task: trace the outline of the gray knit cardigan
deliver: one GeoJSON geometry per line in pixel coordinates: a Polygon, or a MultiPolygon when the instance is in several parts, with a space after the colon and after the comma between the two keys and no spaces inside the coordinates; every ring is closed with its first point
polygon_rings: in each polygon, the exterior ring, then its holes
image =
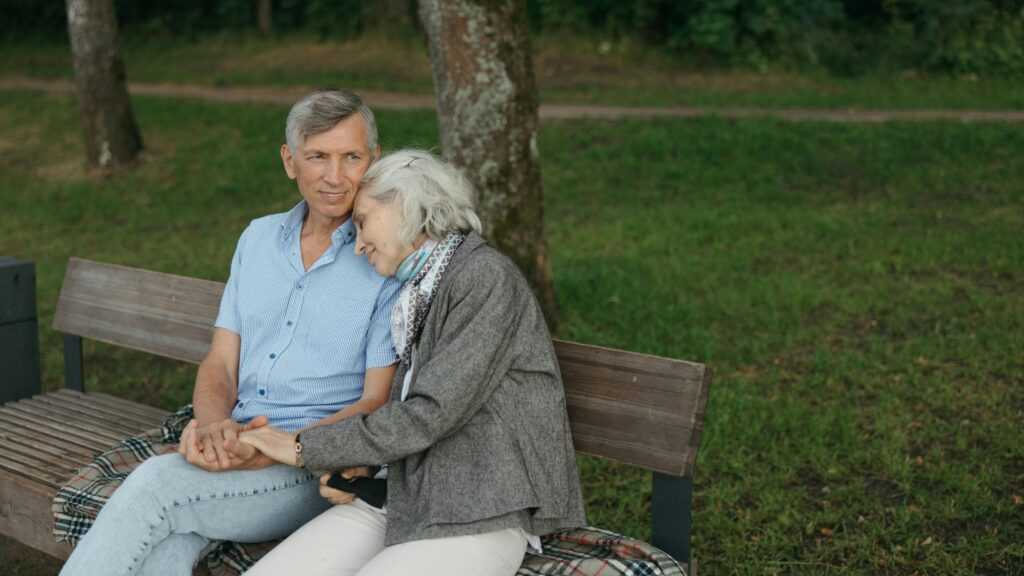
{"type": "Polygon", "coordinates": [[[405,369],[399,368],[391,386],[391,401],[371,414],[355,417],[302,432],[303,454],[307,468],[318,471],[335,470],[351,466],[389,464],[386,543],[390,545],[420,539],[483,533],[516,526],[536,535],[586,524],[562,381],[552,342],[537,302],[516,265],[471,233],[453,256],[428,314],[418,346],[417,359],[406,401],[399,401],[405,369]]]}

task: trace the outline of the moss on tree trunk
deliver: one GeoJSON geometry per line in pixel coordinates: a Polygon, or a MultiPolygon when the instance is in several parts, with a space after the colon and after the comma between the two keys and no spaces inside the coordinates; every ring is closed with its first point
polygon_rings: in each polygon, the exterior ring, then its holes
{"type": "Polygon", "coordinates": [[[516,262],[528,279],[553,329],[557,323],[557,312],[543,225],[543,194],[537,142],[539,123],[537,94],[527,27],[526,2],[521,0],[420,0],[420,16],[429,42],[444,157],[462,169],[479,191],[479,209],[488,239],[516,262]]]}

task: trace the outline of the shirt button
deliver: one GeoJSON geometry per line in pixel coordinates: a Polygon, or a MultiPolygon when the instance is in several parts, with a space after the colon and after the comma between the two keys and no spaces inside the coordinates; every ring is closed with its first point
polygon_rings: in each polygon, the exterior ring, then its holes
{"type": "Polygon", "coordinates": [[[303,284],[301,283],[297,283],[296,288],[301,290],[303,288],[303,284]]]}
{"type": "Polygon", "coordinates": [[[274,353],[270,353],[269,356],[272,359],[276,358],[276,354],[274,353]]]}
{"type": "Polygon", "coordinates": [[[266,395],[266,391],[262,389],[258,391],[260,396],[264,396],[266,395]]]}
{"type": "Polygon", "coordinates": [[[293,322],[291,321],[287,321],[286,324],[288,326],[292,326],[293,324],[293,322]]]}

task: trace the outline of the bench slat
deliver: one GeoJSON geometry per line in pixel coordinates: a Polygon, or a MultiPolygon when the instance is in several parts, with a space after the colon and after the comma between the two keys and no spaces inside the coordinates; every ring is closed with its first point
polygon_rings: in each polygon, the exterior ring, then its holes
{"type": "Polygon", "coordinates": [[[66,477],[59,471],[48,469],[37,461],[28,461],[22,454],[0,446],[0,468],[7,470],[54,488],[58,487],[66,477]]]}
{"type": "Polygon", "coordinates": [[[95,420],[85,421],[73,412],[39,403],[24,400],[9,406],[10,409],[38,419],[61,425],[75,430],[85,437],[91,437],[113,444],[123,439],[125,432],[119,429],[111,427],[103,422],[95,420]]]}
{"type": "Polygon", "coordinates": [[[21,443],[9,444],[1,447],[5,454],[14,454],[10,459],[14,462],[33,467],[52,474],[56,477],[62,479],[70,478],[72,472],[81,467],[73,460],[57,456],[39,448],[37,443],[21,443]]]}
{"type": "Polygon", "coordinates": [[[81,401],[109,407],[130,414],[141,417],[146,421],[158,423],[170,413],[157,408],[123,399],[103,393],[93,392],[87,394],[74,390],[62,389],[50,395],[57,396],[67,396],[78,399],[81,401]]]}
{"type": "Polygon", "coordinates": [[[80,418],[101,423],[107,428],[113,431],[120,431],[126,435],[132,435],[153,427],[154,423],[150,421],[145,421],[126,414],[118,414],[115,410],[65,397],[59,397],[55,395],[40,395],[32,399],[40,404],[53,407],[55,411],[63,413],[72,413],[80,418]]]}
{"type": "Polygon", "coordinates": [[[704,365],[654,356],[556,340],[554,344],[563,376],[575,446],[582,452],[677,476],[692,476],[712,374],[704,365]]]}
{"type": "Polygon", "coordinates": [[[19,402],[13,404],[9,404],[5,408],[9,413],[18,415],[30,421],[46,425],[51,428],[73,436],[82,441],[89,443],[90,447],[95,447],[101,451],[118,442],[121,438],[115,434],[95,429],[86,425],[53,417],[44,410],[40,410],[36,407],[19,402]]]}
{"type": "Polygon", "coordinates": [[[166,357],[197,363],[203,358],[209,346],[211,325],[216,316],[223,287],[222,283],[71,258],[69,262],[53,325],[56,330],[166,357]]]}
{"type": "Polygon", "coordinates": [[[0,410],[0,424],[19,429],[31,434],[46,437],[51,444],[62,443],[67,450],[81,451],[89,457],[98,453],[103,450],[93,440],[83,439],[75,435],[52,427],[48,424],[27,418],[24,415],[0,410]]]}
{"type": "Polygon", "coordinates": [[[55,393],[46,394],[46,397],[54,401],[87,409],[94,410],[107,414],[114,415],[127,422],[131,422],[133,426],[141,426],[149,428],[159,424],[164,415],[163,411],[155,411],[149,414],[138,413],[118,405],[107,402],[99,398],[95,398],[96,394],[75,394],[68,390],[62,390],[55,393]]]}
{"type": "Polygon", "coordinates": [[[81,423],[87,423],[86,428],[91,431],[108,434],[118,439],[137,433],[137,428],[126,424],[103,414],[61,405],[44,399],[34,398],[35,402],[31,405],[33,409],[40,410],[49,415],[63,419],[70,422],[81,423]]]}
{"type": "Polygon", "coordinates": [[[19,425],[15,425],[0,419],[3,429],[0,433],[0,440],[11,446],[23,445],[29,446],[63,460],[81,462],[86,461],[94,455],[92,451],[69,443],[64,440],[26,429],[19,425]]]}

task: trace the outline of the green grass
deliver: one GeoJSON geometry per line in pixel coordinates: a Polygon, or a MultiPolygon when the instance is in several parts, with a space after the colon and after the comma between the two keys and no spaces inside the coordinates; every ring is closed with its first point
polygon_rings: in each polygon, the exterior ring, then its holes
{"type": "MultiPolygon", "coordinates": [[[[600,39],[550,35],[535,39],[535,71],[543,102],[554,103],[640,105],[790,107],[894,109],[931,108],[1024,109],[1024,92],[1020,78],[935,77],[913,73],[875,74],[857,78],[836,77],[820,72],[725,70],[704,69],[660,51],[624,42],[602,46],[600,39]]],[[[140,82],[190,83],[212,86],[342,86],[364,90],[383,90],[424,94],[432,94],[433,86],[425,44],[421,39],[374,31],[352,41],[323,40],[299,34],[268,38],[238,33],[201,36],[191,41],[148,36],[128,30],[122,51],[130,80],[140,82]]],[[[9,41],[0,45],[0,76],[28,76],[42,78],[71,78],[69,46],[59,41],[9,41]]]]}
{"type": "MultiPolygon", "coordinates": [[[[704,574],[1024,574],[1024,449],[1020,441],[1024,405],[1024,132],[1012,125],[900,124],[857,126],[704,119],[642,122],[553,122],[545,125],[541,138],[548,236],[565,338],[709,363],[715,374],[696,477],[693,550],[704,574]]],[[[0,253],[37,261],[44,379],[49,390],[61,386],[60,338],[49,328],[67,258],[72,255],[223,281],[237,235],[251,217],[291,207],[297,193],[281,172],[277,151],[285,109],[272,106],[232,106],[135,97],[134,101],[149,152],[136,169],[113,177],[83,173],[74,104],[72,99],[11,92],[0,96],[0,253]]],[[[86,345],[87,387],[170,407],[188,400],[194,368],[92,343],[86,345]]],[[[645,538],[649,536],[649,475],[623,466],[580,459],[591,523],[645,538]]],[[[383,111],[379,117],[385,147],[437,145],[436,124],[430,113],[383,111]]]]}

